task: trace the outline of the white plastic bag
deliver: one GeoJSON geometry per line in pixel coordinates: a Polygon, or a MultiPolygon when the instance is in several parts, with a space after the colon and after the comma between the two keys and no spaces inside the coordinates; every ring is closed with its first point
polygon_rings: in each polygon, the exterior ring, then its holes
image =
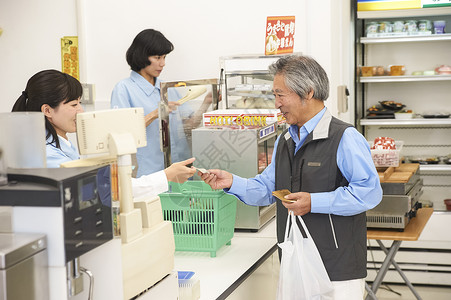
{"type": "Polygon", "coordinates": [[[296,216],[290,211],[287,222],[284,242],[278,244],[282,252],[277,300],[291,300],[330,299],[333,287],[316,246],[302,218],[297,216],[307,236],[305,239],[296,222],[296,216]]]}

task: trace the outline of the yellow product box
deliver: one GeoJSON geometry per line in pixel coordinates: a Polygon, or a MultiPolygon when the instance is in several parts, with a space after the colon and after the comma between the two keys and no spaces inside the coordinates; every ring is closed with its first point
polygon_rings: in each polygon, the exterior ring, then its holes
{"type": "Polygon", "coordinates": [[[400,0],[396,1],[382,0],[358,0],[357,7],[358,11],[370,11],[387,10],[410,9],[415,9],[422,8],[422,0],[400,0]]]}

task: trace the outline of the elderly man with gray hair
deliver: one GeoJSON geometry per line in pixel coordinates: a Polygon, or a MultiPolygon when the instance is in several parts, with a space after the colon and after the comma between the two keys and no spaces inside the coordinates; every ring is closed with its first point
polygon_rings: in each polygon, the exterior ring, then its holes
{"type": "Polygon", "coordinates": [[[367,275],[366,264],[367,257],[366,244],[366,211],[376,206],[382,200],[382,191],[378,175],[372,159],[369,146],[365,138],[352,126],[332,116],[323,102],[329,97],[329,81],[325,71],[312,57],[292,55],[281,58],[269,67],[274,76],[273,89],[276,100],[276,108],[280,109],[290,127],[281,134],[276,141],[271,163],[262,173],[253,178],[246,179],[222,170],[212,170],[208,173],[199,174],[204,181],[216,189],[221,188],[237,197],[246,204],[261,206],[277,201],[277,237],[280,244],[284,240],[288,211],[302,217],[317,247],[334,289],[332,299],[362,299],[364,295],[364,279],[367,275]],[[271,195],[274,190],[288,189],[292,193],[284,197],[294,202],[278,201],[271,195]]]}

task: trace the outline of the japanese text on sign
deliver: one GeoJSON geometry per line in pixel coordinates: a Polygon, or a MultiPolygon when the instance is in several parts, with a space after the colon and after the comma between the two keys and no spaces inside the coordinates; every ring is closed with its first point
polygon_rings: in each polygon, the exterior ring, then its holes
{"type": "Polygon", "coordinates": [[[70,75],[80,81],[79,74],[79,67],[78,44],[78,37],[74,36],[67,36],[62,38],[61,39],[61,50],[62,68],[62,72],[70,75]]]}
{"type": "Polygon", "coordinates": [[[267,17],[266,33],[265,44],[265,55],[279,54],[286,53],[292,53],[294,45],[295,23],[295,16],[286,16],[284,17],[267,17]]]}

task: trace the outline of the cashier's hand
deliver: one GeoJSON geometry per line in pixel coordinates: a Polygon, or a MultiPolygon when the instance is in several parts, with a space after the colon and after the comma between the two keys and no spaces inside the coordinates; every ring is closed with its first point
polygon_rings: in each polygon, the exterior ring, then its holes
{"type": "Polygon", "coordinates": [[[169,101],[168,104],[169,109],[169,113],[173,112],[173,111],[177,110],[178,106],[180,106],[180,103],[176,101],[169,101]]]}
{"type": "MultiPolygon", "coordinates": [[[[211,91],[209,92],[208,92],[203,101],[203,105],[201,106],[207,107],[213,103],[213,96],[211,91]]],[[[218,93],[218,102],[221,102],[222,98],[222,95],[219,94],[219,90],[218,93]]]]}
{"type": "MultiPolygon", "coordinates": [[[[155,120],[159,117],[159,113],[158,108],[157,108],[145,116],[145,124],[146,128],[148,126],[155,120]]],[[[170,101],[169,103],[168,101],[169,113],[170,113],[176,110],[180,104],[177,102],[170,101]]]]}
{"type": "Polygon", "coordinates": [[[296,193],[292,193],[284,197],[286,198],[284,199],[295,200],[297,201],[292,203],[288,202],[283,202],[282,200],[282,204],[289,210],[293,211],[294,215],[297,215],[302,216],[306,214],[311,211],[311,197],[310,193],[302,192],[298,192],[296,193]]]}
{"type": "Polygon", "coordinates": [[[195,158],[191,158],[184,161],[174,163],[163,171],[165,172],[168,181],[179,183],[183,183],[186,181],[196,173],[196,168],[192,166],[190,167],[185,166],[194,162],[195,158]]]}
{"type": "Polygon", "coordinates": [[[209,173],[203,173],[199,171],[197,174],[199,175],[204,182],[210,185],[212,189],[219,189],[230,188],[232,184],[233,180],[233,175],[230,173],[223,170],[213,169],[209,171],[208,169],[209,173]]]}

